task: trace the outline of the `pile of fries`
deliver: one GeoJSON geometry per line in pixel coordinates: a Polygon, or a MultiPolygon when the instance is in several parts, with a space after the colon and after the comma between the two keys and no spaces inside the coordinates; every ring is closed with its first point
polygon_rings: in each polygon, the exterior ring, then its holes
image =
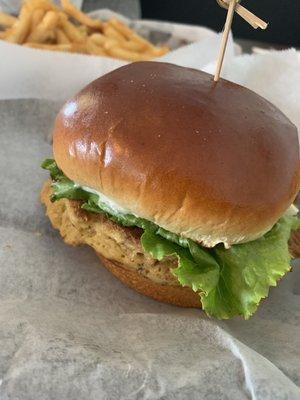
{"type": "Polygon", "coordinates": [[[155,46],[117,19],[113,18],[105,22],[90,17],[79,10],[68,0],[61,0],[61,7],[58,7],[49,0],[24,0],[18,18],[0,12],[0,25],[4,30],[0,31],[0,39],[13,43],[20,44],[29,47],[49,50],[73,52],[95,55],[107,56],[130,61],[137,61],[148,60],[165,54],[169,49],[166,47],[159,47],[155,46]]]}

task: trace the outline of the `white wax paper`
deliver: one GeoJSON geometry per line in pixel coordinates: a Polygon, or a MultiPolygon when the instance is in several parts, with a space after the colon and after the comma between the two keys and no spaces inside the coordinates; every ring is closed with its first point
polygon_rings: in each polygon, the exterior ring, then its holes
{"type": "MultiPolygon", "coordinates": [[[[59,100],[63,101],[74,94],[91,81],[111,70],[126,64],[127,62],[107,57],[90,56],[33,49],[11,44],[0,40],[0,99],[23,98],[35,98],[59,100]]],[[[125,22],[130,23],[148,36],[154,35],[156,39],[160,37],[175,47],[183,41],[188,42],[196,41],[196,42],[174,50],[161,58],[163,60],[200,68],[213,61],[217,57],[220,35],[207,28],[201,27],[192,27],[185,25],[155,22],[151,31],[151,21],[131,21],[124,17],[109,10],[103,9],[90,14],[106,20],[114,15],[125,22]]],[[[236,54],[240,51],[239,47],[233,45],[232,39],[230,39],[225,60],[225,64],[236,54]]]]}
{"type": "MultiPolygon", "coordinates": [[[[295,400],[300,398],[299,350],[300,346],[300,281],[299,264],[280,282],[279,287],[271,289],[269,297],[263,301],[257,313],[248,322],[238,318],[228,321],[218,321],[208,318],[199,310],[182,309],[152,301],[125,287],[100,265],[99,260],[89,247],[73,248],[64,244],[58,233],[52,229],[39,200],[39,191],[47,173],[38,167],[42,159],[51,155],[50,134],[56,112],[63,101],[90,80],[117,66],[120,62],[107,59],[38,51],[0,43],[0,166],[1,170],[0,223],[0,400],[15,400],[73,399],[77,400],[162,399],[295,400]]],[[[299,127],[299,63],[294,60],[293,52],[234,58],[232,43],[223,74],[252,88],[279,105],[299,127]]],[[[218,49],[217,37],[213,35],[203,41],[175,51],[164,58],[178,64],[209,69],[218,49]]]]}
{"type": "MultiPolygon", "coordinates": [[[[299,54],[294,48],[286,51],[271,51],[264,54],[250,55],[243,55],[236,57],[228,64],[224,65],[222,72],[223,77],[247,87],[253,90],[270,101],[283,111],[298,127],[298,132],[300,132],[300,61],[299,54]]],[[[202,69],[213,74],[215,66],[215,62],[213,62],[202,69]]]]}

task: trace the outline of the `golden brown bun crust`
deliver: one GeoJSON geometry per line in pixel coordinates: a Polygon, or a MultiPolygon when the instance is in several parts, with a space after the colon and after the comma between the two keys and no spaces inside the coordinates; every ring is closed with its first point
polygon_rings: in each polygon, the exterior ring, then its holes
{"type": "Polygon", "coordinates": [[[122,282],[139,293],[145,295],[161,302],[172,304],[182,307],[201,308],[200,296],[192,290],[193,289],[177,286],[164,285],[154,282],[135,271],[129,271],[124,265],[113,262],[105,258],[98,254],[104,266],[116,277],[122,282]]]}
{"type": "Polygon", "coordinates": [[[211,75],[195,70],[159,62],[141,62],[124,66],[94,81],[65,105],[57,117],[54,133],[54,156],[59,166],[70,179],[100,191],[135,214],[155,222],[166,229],[211,246],[220,241],[231,244],[254,239],[268,231],[293,201],[299,189],[300,177],[299,147],[296,127],[273,105],[248,89],[224,80],[214,83],[211,75]]]}

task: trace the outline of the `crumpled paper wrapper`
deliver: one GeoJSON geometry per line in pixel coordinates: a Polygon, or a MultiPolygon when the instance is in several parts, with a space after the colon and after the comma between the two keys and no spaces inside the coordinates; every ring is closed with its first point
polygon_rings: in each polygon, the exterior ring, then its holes
{"type": "MultiPolygon", "coordinates": [[[[2,43],[0,47],[0,156],[2,193],[0,200],[0,400],[87,399],[166,399],[295,400],[300,398],[299,350],[300,346],[300,275],[299,263],[295,262],[293,272],[288,274],[261,304],[257,313],[248,322],[238,318],[228,321],[218,321],[207,317],[199,310],[183,309],[158,303],[140,295],[124,286],[99,265],[99,260],[89,247],[73,248],[64,244],[58,233],[52,229],[39,200],[39,191],[47,175],[39,166],[44,157],[51,156],[50,134],[55,116],[62,102],[89,81],[122,63],[114,60],[57,53],[42,52],[2,43]]],[[[299,97],[300,69],[293,51],[256,56],[235,56],[231,42],[223,75],[254,89],[282,108],[299,127],[299,97]]],[[[195,44],[177,50],[164,57],[164,60],[196,68],[213,69],[212,63],[218,51],[219,36],[213,35],[195,44]]]]}

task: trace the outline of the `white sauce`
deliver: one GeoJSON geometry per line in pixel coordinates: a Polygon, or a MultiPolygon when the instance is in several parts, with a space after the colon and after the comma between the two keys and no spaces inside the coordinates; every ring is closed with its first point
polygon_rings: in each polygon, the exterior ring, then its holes
{"type": "MultiPolygon", "coordinates": [[[[130,210],[123,207],[118,204],[113,200],[106,196],[100,192],[93,189],[85,186],[81,186],[77,184],[75,185],[79,187],[80,187],[84,190],[91,193],[96,194],[98,197],[98,204],[100,207],[102,202],[103,203],[112,209],[115,213],[123,214],[131,214],[135,215],[130,210]]],[[[283,215],[288,215],[292,216],[297,214],[299,210],[298,209],[293,203],[285,212],[283,215]]]]}
{"type": "Polygon", "coordinates": [[[85,186],[81,186],[82,189],[86,191],[97,195],[98,197],[98,204],[100,207],[102,202],[103,203],[109,207],[116,213],[123,214],[127,214],[131,213],[130,210],[126,209],[119,205],[114,201],[103,194],[102,193],[90,188],[85,186]]]}
{"type": "Polygon", "coordinates": [[[297,215],[298,211],[299,211],[297,207],[293,204],[286,210],[287,211],[283,214],[286,215],[290,216],[297,215]]]}

